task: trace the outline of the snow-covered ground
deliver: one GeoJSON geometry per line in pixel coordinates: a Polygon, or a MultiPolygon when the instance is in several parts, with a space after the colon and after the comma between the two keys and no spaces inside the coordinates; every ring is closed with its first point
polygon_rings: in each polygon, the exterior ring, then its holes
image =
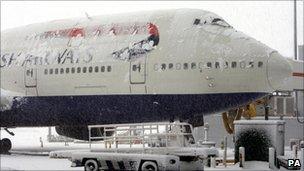
{"type": "Polygon", "coordinates": [[[211,168],[207,167],[203,168],[207,171],[220,170],[246,170],[250,171],[248,170],[261,171],[267,171],[272,169],[269,169],[269,166],[267,162],[255,161],[248,161],[244,163],[246,164],[244,168],[239,167],[239,165],[238,163],[234,165],[229,165],[226,167],[222,166],[218,166],[215,168],[211,168]]]}
{"type": "MultiPolygon", "coordinates": [[[[75,168],[70,167],[71,163],[68,159],[55,159],[49,158],[48,153],[55,150],[72,150],[79,149],[84,150],[89,148],[89,143],[74,143],[70,142],[67,146],[64,142],[51,143],[47,142],[48,128],[19,128],[11,130],[17,135],[13,137],[7,134],[5,131],[1,130],[1,139],[6,137],[11,139],[13,144],[12,155],[0,155],[0,170],[66,170],[83,170],[83,167],[75,168]],[[43,143],[43,147],[41,147],[40,136],[43,143]]],[[[221,164],[215,168],[211,168],[205,167],[205,170],[211,171],[216,170],[270,170],[267,162],[251,161],[247,161],[244,168],[240,168],[238,164],[234,165],[230,164],[226,168],[221,164]]],[[[227,158],[234,160],[234,149],[228,148],[227,158]]],[[[92,145],[93,149],[105,148],[103,143],[96,143],[92,145]]],[[[220,159],[223,155],[223,150],[219,149],[220,159]]],[[[290,151],[284,151],[287,156],[291,155],[290,151]]],[[[280,170],[286,170],[282,166],[280,170]]],[[[285,150],[289,150],[287,147],[285,150]]],[[[301,155],[299,152],[299,156],[301,155]]]]}
{"type": "Polygon", "coordinates": [[[10,130],[15,133],[15,136],[11,136],[2,129],[0,134],[1,138],[9,138],[12,142],[13,146],[12,148],[13,154],[9,155],[0,155],[0,170],[61,170],[83,170],[83,168],[74,168],[70,167],[71,163],[68,159],[52,159],[48,157],[48,152],[55,149],[61,149],[84,148],[88,148],[88,144],[79,144],[69,143],[69,146],[65,146],[64,142],[56,143],[48,143],[47,138],[48,128],[18,128],[10,130]],[[41,147],[40,136],[43,143],[43,147],[41,147]],[[21,155],[24,153],[31,154],[33,155],[21,155]],[[15,154],[20,153],[22,154],[15,154]]]}
{"type": "Polygon", "coordinates": [[[71,163],[69,160],[65,159],[51,159],[47,156],[41,156],[21,155],[14,154],[10,155],[1,155],[0,159],[0,163],[1,167],[0,170],[48,170],[84,170],[81,167],[75,168],[70,167],[71,163]]]}

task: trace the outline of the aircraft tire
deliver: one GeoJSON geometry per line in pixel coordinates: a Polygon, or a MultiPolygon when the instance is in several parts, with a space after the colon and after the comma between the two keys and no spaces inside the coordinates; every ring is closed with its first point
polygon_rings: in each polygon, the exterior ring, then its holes
{"type": "Polygon", "coordinates": [[[12,144],[10,140],[11,139],[5,138],[1,140],[0,143],[0,153],[5,154],[7,154],[12,147],[12,144]]]}

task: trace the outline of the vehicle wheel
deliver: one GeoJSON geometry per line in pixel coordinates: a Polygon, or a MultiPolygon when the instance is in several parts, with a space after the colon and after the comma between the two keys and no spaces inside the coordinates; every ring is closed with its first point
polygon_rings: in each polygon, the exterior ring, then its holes
{"type": "Polygon", "coordinates": [[[144,171],[157,171],[158,170],[157,166],[155,162],[147,161],[143,163],[141,167],[141,170],[144,171]]]}
{"type": "Polygon", "coordinates": [[[91,160],[87,160],[85,163],[84,170],[87,171],[98,171],[99,169],[99,168],[98,164],[96,160],[90,159],[91,160]]]}
{"type": "Polygon", "coordinates": [[[12,145],[11,141],[7,138],[5,138],[1,140],[0,147],[0,152],[3,153],[8,153],[9,151],[10,149],[11,151],[12,145]]]}

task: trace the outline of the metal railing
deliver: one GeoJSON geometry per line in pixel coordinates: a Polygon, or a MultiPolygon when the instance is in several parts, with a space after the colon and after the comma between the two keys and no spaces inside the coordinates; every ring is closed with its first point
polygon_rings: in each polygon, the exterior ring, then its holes
{"type": "Polygon", "coordinates": [[[113,144],[115,149],[119,148],[119,144],[123,144],[125,148],[127,144],[129,148],[134,147],[146,148],[159,147],[184,147],[188,145],[191,140],[194,141],[193,134],[193,128],[190,124],[177,122],[171,123],[155,123],[121,124],[99,125],[88,125],[89,132],[89,136],[90,150],[91,148],[92,141],[103,141],[106,148],[112,148],[113,144]],[[92,131],[98,132],[98,135],[93,135],[92,131]]]}

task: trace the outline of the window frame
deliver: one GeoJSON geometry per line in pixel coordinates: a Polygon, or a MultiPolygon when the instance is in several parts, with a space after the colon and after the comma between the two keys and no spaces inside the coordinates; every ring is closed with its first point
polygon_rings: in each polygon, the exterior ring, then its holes
{"type": "Polygon", "coordinates": [[[264,64],[263,65],[263,61],[259,61],[258,64],[258,68],[262,68],[264,64]]]}
{"type": "Polygon", "coordinates": [[[77,67],[76,71],[78,72],[76,73],[81,73],[82,70],[81,67],[77,67]]]}
{"type": "Polygon", "coordinates": [[[197,67],[197,66],[196,62],[192,62],[191,65],[191,69],[195,70],[197,67]]]}
{"type": "Polygon", "coordinates": [[[73,75],[76,71],[75,67],[72,67],[71,70],[71,72],[73,75]]]}
{"type": "Polygon", "coordinates": [[[237,68],[237,62],[236,61],[232,61],[231,64],[231,68],[237,68]]]}
{"type": "Polygon", "coordinates": [[[82,69],[82,73],[86,73],[87,71],[87,67],[85,65],[82,69]]]}
{"type": "Polygon", "coordinates": [[[187,63],[183,63],[183,68],[184,70],[188,70],[189,68],[189,64],[187,63]]]}
{"type": "Polygon", "coordinates": [[[174,64],[173,63],[169,63],[168,65],[168,69],[171,70],[175,69],[174,68],[174,64]]]}
{"type": "Polygon", "coordinates": [[[107,67],[107,72],[112,72],[112,67],[113,66],[109,65],[107,67]]]}
{"type": "Polygon", "coordinates": [[[99,67],[97,66],[94,67],[94,72],[97,73],[99,72],[99,67]]]}
{"type": "Polygon", "coordinates": [[[70,68],[68,66],[65,70],[65,73],[68,74],[70,73],[70,68]]]}
{"type": "Polygon", "coordinates": [[[220,69],[220,62],[216,61],[214,67],[215,65],[215,69],[220,69]]]}
{"type": "Polygon", "coordinates": [[[213,68],[212,67],[212,62],[207,62],[206,64],[206,68],[209,69],[213,68]]]}
{"type": "Polygon", "coordinates": [[[104,72],[105,72],[105,66],[101,66],[101,70],[99,71],[104,72]]]}

